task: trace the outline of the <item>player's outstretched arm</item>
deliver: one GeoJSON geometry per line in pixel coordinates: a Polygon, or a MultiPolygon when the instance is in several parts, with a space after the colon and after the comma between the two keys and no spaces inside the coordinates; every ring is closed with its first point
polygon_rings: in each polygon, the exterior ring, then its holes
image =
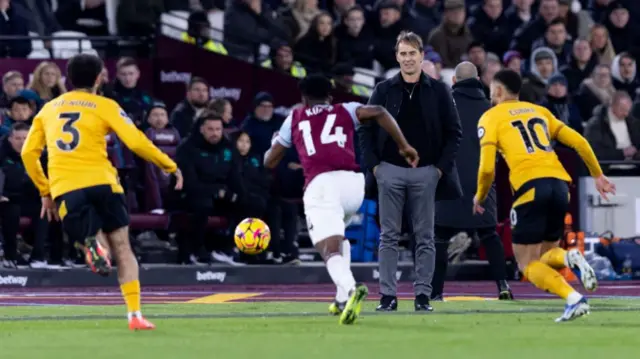
{"type": "Polygon", "coordinates": [[[41,158],[42,152],[46,144],[46,140],[41,117],[36,116],[30,129],[22,149],[21,154],[23,164],[28,175],[40,192],[41,197],[46,197],[50,195],[49,182],[42,167],[41,158]]]}
{"type": "Polygon", "coordinates": [[[592,177],[596,178],[602,175],[603,171],[591,146],[585,138],[573,129],[563,124],[563,125],[558,128],[556,132],[555,139],[567,146],[575,150],[584,162],[588,169],[592,177]]]}
{"type": "Polygon", "coordinates": [[[419,158],[417,153],[414,148],[410,146],[397,123],[390,114],[384,107],[377,105],[364,105],[358,107],[356,110],[356,116],[359,122],[363,123],[367,121],[376,121],[379,126],[389,134],[398,146],[401,153],[414,168],[418,164],[419,158]]]}
{"type": "MultiPolygon", "coordinates": [[[[103,118],[108,123],[110,127],[129,149],[145,160],[154,164],[167,173],[175,174],[178,169],[177,165],[171,158],[156,147],[135,125],[123,110],[117,104],[113,103],[113,106],[109,106],[103,118]]],[[[179,183],[181,183],[180,177],[176,176],[180,180],[179,183]]]]}
{"type": "Polygon", "coordinates": [[[292,118],[290,114],[285,120],[279,131],[274,134],[271,147],[264,155],[264,160],[263,160],[265,168],[274,169],[284,157],[288,148],[290,148],[292,144],[291,139],[291,126],[292,118]]]}

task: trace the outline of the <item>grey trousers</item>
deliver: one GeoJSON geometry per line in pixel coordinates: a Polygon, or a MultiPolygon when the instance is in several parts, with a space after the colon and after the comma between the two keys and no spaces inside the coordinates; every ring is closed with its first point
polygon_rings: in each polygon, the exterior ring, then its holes
{"type": "Polygon", "coordinates": [[[436,189],[439,179],[438,169],[434,166],[429,166],[417,168],[404,168],[383,162],[377,167],[375,175],[377,180],[379,196],[379,210],[381,229],[381,236],[379,248],[379,274],[380,294],[390,296],[396,296],[397,285],[396,274],[399,256],[398,245],[401,232],[403,211],[407,203],[416,244],[415,253],[415,278],[414,287],[415,295],[423,294],[430,297],[432,289],[431,284],[435,266],[435,249],[434,232],[435,198],[436,189]]]}

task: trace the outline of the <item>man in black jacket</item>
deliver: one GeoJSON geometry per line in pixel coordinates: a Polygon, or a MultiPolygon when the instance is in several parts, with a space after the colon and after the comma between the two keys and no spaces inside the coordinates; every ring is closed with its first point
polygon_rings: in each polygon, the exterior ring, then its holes
{"type": "Polygon", "coordinates": [[[183,262],[188,262],[185,257],[189,256],[189,262],[197,262],[195,257],[205,244],[205,235],[208,217],[214,215],[222,215],[229,218],[229,228],[225,233],[226,239],[220,248],[211,252],[211,256],[215,261],[236,264],[233,257],[233,242],[231,235],[236,222],[237,204],[241,203],[244,193],[240,168],[240,160],[235,146],[223,136],[223,121],[217,114],[205,113],[197,121],[190,135],[177,149],[177,163],[183,172],[184,180],[184,193],[188,209],[191,214],[191,243],[182,240],[184,246],[181,252],[183,262]]]}
{"type": "Polygon", "coordinates": [[[1,190],[0,201],[0,217],[2,221],[2,228],[4,257],[3,266],[9,268],[16,268],[17,254],[17,242],[16,238],[19,231],[20,216],[31,217],[34,242],[29,264],[35,268],[46,268],[44,248],[48,235],[48,225],[47,218],[40,218],[40,196],[39,192],[25,171],[20,154],[23,145],[30,127],[24,123],[15,123],[12,128],[10,134],[0,143],[0,170],[4,179],[4,184],[1,190]]]}
{"type": "Polygon", "coordinates": [[[408,142],[418,150],[420,158],[417,168],[408,168],[388,134],[375,125],[369,124],[360,127],[359,134],[363,163],[369,175],[373,174],[377,180],[381,229],[381,241],[379,251],[379,264],[381,301],[378,310],[397,310],[396,275],[398,256],[398,245],[405,201],[411,218],[410,222],[416,243],[415,254],[415,310],[433,310],[429,303],[435,259],[434,232],[434,213],[436,200],[455,199],[462,195],[455,160],[462,134],[457,112],[450,93],[445,84],[434,80],[422,73],[423,47],[421,38],[412,32],[402,32],[398,38],[396,46],[396,57],[401,69],[399,74],[377,85],[368,103],[384,106],[397,120],[402,132],[406,134],[408,142]]]}
{"type": "Polygon", "coordinates": [[[459,254],[468,248],[473,237],[477,236],[485,246],[493,277],[497,284],[500,299],[513,299],[506,278],[506,269],[502,242],[496,231],[497,215],[496,190],[492,187],[485,205],[485,212],[481,215],[473,215],[469,208],[473,207],[473,196],[476,192],[476,182],[480,153],[479,141],[476,130],[479,119],[491,106],[484,93],[483,86],[479,79],[476,66],[470,62],[463,62],[456,67],[453,79],[453,96],[460,118],[463,135],[459,150],[463,155],[456,158],[464,196],[455,200],[436,202],[435,230],[436,240],[436,265],[432,285],[431,299],[441,300],[442,296],[448,261],[448,248],[452,254],[459,254]]]}

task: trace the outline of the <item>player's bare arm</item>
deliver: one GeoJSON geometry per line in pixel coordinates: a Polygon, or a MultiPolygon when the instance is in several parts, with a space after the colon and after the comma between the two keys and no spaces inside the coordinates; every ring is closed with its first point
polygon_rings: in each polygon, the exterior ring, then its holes
{"type": "Polygon", "coordinates": [[[265,168],[273,169],[277,166],[284,157],[288,148],[276,141],[273,141],[271,148],[265,153],[264,158],[264,164],[265,168]]]}
{"type": "Polygon", "coordinates": [[[591,146],[584,137],[574,130],[567,126],[561,126],[558,130],[556,136],[555,136],[558,141],[575,150],[588,168],[591,175],[595,180],[596,189],[605,200],[608,200],[608,194],[616,195],[616,187],[614,183],[609,180],[604,174],[594,153],[591,146]]]}
{"type": "Polygon", "coordinates": [[[414,148],[410,146],[400,129],[397,123],[385,108],[378,105],[364,105],[357,108],[356,113],[358,120],[362,123],[368,121],[376,121],[380,127],[386,131],[398,145],[400,153],[412,167],[416,167],[419,160],[418,154],[414,148]]]}

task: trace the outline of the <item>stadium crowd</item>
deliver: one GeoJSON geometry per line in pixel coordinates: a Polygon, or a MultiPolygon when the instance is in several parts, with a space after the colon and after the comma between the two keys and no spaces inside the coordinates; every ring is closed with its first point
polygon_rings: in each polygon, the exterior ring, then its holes
{"type": "MultiPolygon", "coordinates": [[[[446,71],[465,59],[475,64],[488,94],[488,84],[495,73],[505,66],[521,73],[525,79],[521,99],[544,105],[559,119],[587,136],[600,160],[640,160],[640,81],[636,61],[640,53],[640,1],[631,0],[379,0],[293,0],[234,0],[226,1],[128,0],[119,2],[116,20],[119,35],[148,36],[156,33],[160,14],[172,10],[192,11],[184,40],[203,46],[214,41],[202,30],[210,27],[207,12],[224,10],[224,48],[211,45],[210,50],[244,59],[260,61],[261,66],[299,78],[308,73],[321,71],[332,77],[338,89],[361,96],[365,102],[372,91],[353,82],[354,68],[379,69],[379,80],[398,72],[394,46],[401,30],[410,30],[420,35],[426,45],[423,68],[430,77],[450,84],[446,71]],[[255,59],[255,46],[267,43],[272,50],[267,58],[255,59]]],[[[134,58],[121,57],[114,75],[105,70],[102,94],[117,101],[147,136],[176,159],[185,176],[185,190],[179,193],[170,192],[167,176],[136,158],[114,138],[110,138],[108,152],[127,190],[128,205],[133,213],[187,211],[186,225],[176,225],[180,262],[193,264],[212,261],[236,264],[252,260],[238,257],[230,240],[234,222],[247,216],[264,217],[272,228],[273,240],[268,257],[260,259],[274,264],[298,262],[297,236],[303,178],[295,151],[290,152],[275,173],[266,173],[261,158],[285,118],[275,112],[273,95],[262,91],[254,96],[252,110],[247,114],[234,113],[231,99],[211,98],[207,79],[193,77],[187,85],[185,99],[173,109],[139,87],[140,70],[134,58]],[[229,216],[228,225],[214,234],[226,240],[206,240],[210,215],[229,216]]],[[[59,225],[39,219],[39,195],[22,168],[19,153],[33,116],[44,103],[67,91],[61,69],[53,62],[43,61],[28,79],[15,70],[2,74],[0,167],[3,173],[0,202],[4,258],[2,265],[8,268],[29,264],[33,267],[82,264],[72,249],[66,247],[59,225]],[[18,217],[32,217],[29,233],[31,255],[18,256],[18,217]]],[[[82,32],[95,36],[109,34],[105,0],[0,0],[0,35],[46,36],[62,29],[82,32]]],[[[32,51],[30,39],[0,39],[0,57],[24,58],[32,51]]],[[[618,165],[617,170],[630,171],[629,167],[618,165]]]]}

